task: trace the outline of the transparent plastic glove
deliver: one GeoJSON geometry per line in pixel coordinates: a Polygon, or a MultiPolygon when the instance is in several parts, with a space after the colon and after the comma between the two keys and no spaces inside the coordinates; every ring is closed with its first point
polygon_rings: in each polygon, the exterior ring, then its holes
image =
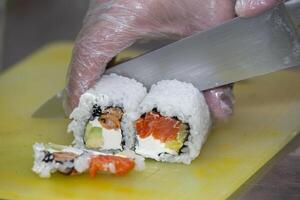
{"type": "Polygon", "coordinates": [[[235,9],[235,10],[238,16],[245,17],[249,17],[257,15],[262,12],[269,9],[282,2],[284,1],[282,0],[239,0],[236,2],[235,9]]]}
{"type": "MultiPolygon", "coordinates": [[[[105,69],[107,63],[116,55],[121,51],[133,44],[137,40],[148,37],[172,37],[178,38],[185,37],[194,33],[220,24],[234,17],[237,13],[242,16],[251,16],[268,8],[276,4],[278,1],[266,0],[260,0],[254,1],[248,0],[240,0],[235,4],[233,0],[147,0],[92,0],[81,30],[76,40],[70,65],[66,93],[67,98],[64,104],[67,113],[77,106],[79,98],[88,88],[92,87],[101,76],[105,69]]],[[[206,99],[214,117],[218,119],[225,119],[232,113],[233,107],[233,96],[231,88],[226,86],[204,92],[206,99]]]]}

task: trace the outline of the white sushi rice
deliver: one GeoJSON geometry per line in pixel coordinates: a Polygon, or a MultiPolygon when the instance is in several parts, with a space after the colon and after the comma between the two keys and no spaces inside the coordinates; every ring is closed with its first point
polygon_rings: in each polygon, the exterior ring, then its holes
{"type": "Polygon", "coordinates": [[[138,106],[146,94],[146,88],[140,83],[133,79],[131,79],[114,74],[104,75],[99,82],[96,83],[96,85],[81,96],[80,101],[78,107],[74,109],[70,116],[72,120],[68,127],[68,132],[73,132],[74,138],[74,142],[75,146],[83,148],[84,146],[83,138],[85,130],[85,127],[88,121],[92,114],[94,104],[97,104],[103,110],[108,107],[120,107],[124,113],[121,122],[121,127],[125,142],[125,149],[132,149],[134,145],[134,127],[133,122],[137,115],[136,112],[138,106]]]}
{"type": "Polygon", "coordinates": [[[90,155],[87,153],[82,153],[84,154],[80,154],[80,156],[76,159],[74,161],[74,167],[77,172],[82,173],[88,170],[90,162],[90,155]]]}
{"type": "MultiPolygon", "coordinates": [[[[49,178],[53,172],[54,173],[60,170],[60,169],[69,168],[73,168],[74,166],[75,165],[69,162],[65,162],[64,164],[53,162],[44,162],[43,160],[46,154],[46,152],[50,152],[51,153],[60,151],[63,152],[69,152],[73,153],[77,155],[83,155],[83,156],[78,157],[81,162],[76,164],[78,168],[80,173],[86,170],[80,170],[83,169],[86,165],[88,166],[89,165],[88,160],[85,160],[85,162],[82,162],[83,158],[87,158],[84,154],[84,151],[72,147],[66,146],[56,145],[60,148],[63,148],[60,150],[58,150],[54,148],[51,148],[52,144],[45,145],[41,143],[36,143],[33,145],[34,155],[34,165],[32,169],[35,173],[39,174],[40,177],[45,178],[49,178]]],[[[77,171],[76,167],[75,168],[77,171]]]]}
{"type": "MultiPolygon", "coordinates": [[[[53,144],[47,144],[37,143],[33,145],[34,155],[34,165],[32,169],[35,173],[39,174],[40,177],[45,178],[50,178],[51,174],[64,169],[69,168],[73,168],[79,173],[83,173],[88,171],[90,163],[91,157],[97,155],[111,155],[123,157],[132,159],[135,163],[135,168],[133,169],[140,171],[145,169],[145,163],[143,157],[136,154],[132,150],[127,150],[117,154],[107,154],[96,151],[89,150],[76,148],[68,146],[57,145],[53,144]],[[78,156],[74,160],[74,162],[68,162],[58,163],[54,161],[46,162],[42,160],[44,159],[47,151],[51,153],[56,152],[68,152],[76,154],[78,156]]],[[[115,167],[112,163],[108,163],[107,168],[111,173],[115,173],[115,167]]]]}
{"type": "Polygon", "coordinates": [[[44,151],[43,150],[45,149],[43,144],[36,143],[33,147],[34,151],[34,165],[32,169],[34,172],[40,175],[40,177],[46,178],[50,177],[51,173],[54,173],[57,169],[57,168],[54,163],[50,163],[48,164],[42,161],[45,155],[44,151]]]}
{"type": "MultiPolygon", "coordinates": [[[[188,164],[199,155],[201,148],[207,137],[209,129],[211,125],[211,120],[209,110],[205,100],[203,94],[191,84],[174,80],[163,80],[152,86],[150,91],[139,106],[139,117],[143,114],[152,111],[155,107],[161,115],[171,117],[176,117],[184,123],[188,124],[190,128],[190,133],[187,141],[183,144],[187,146],[183,149],[179,155],[163,154],[157,157],[153,156],[152,157],[159,161],[174,162],[180,162],[188,164]]],[[[148,151],[148,155],[144,154],[140,155],[147,157],[151,157],[148,151]]],[[[137,148],[143,148],[142,146],[138,146],[139,144],[137,140],[137,148]]]]}

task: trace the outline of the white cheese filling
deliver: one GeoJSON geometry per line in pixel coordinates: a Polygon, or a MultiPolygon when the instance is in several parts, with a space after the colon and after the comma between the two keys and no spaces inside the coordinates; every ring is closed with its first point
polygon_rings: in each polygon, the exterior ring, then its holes
{"type": "Polygon", "coordinates": [[[107,149],[105,150],[114,149],[122,149],[121,142],[122,142],[122,138],[121,129],[110,129],[110,130],[103,127],[102,126],[98,120],[98,116],[97,118],[96,116],[94,120],[89,122],[94,127],[98,127],[102,128],[102,134],[104,143],[101,149],[107,149]]]}
{"type": "Polygon", "coordinates": [[[138,136],[137,135],[138,144],[137,144],[135,152],[140,155],[158,160],[159,158],[159,154],[162,153],[166,153],[174,155],[178,155],[179,154],[175,151],[166,147],[165,144],[166,143],[163,143],[159,140],[155,139],[152,135],[149,136],[145,138],[141,138],[138,136]]]}

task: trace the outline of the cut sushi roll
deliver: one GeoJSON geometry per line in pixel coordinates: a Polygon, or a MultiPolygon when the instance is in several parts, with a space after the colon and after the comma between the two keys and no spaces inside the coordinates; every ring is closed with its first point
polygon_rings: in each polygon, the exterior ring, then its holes
{"type": "Polygon", "coordinates": [[[211,124],[211,120],[209,110],[203,95],[191,84],[174,80],[164,80],[166,81],[161,81],[151,87],[150,91],[146,96],[140,105],[139,110],[139,117],[136,121],[135,125],[136,135],[136,141],[135,152],[140,155],[160,161],[173,162],[180,162],[188,164],[199,155],[201,147],[205,141],[211,124]]]}
{"type": "Polygon", "coordinates": [[[97,149],[97,148],[109,150],[123,150],[122,143],[122,137],[121,122],[123,114],[124,114],[121,108],[115,107],[109,107],[101,111],[100,107],[96,107],[94,104],[94,109],[93,113],[86,126],[83,139],[84,143],[87,148],[92,148],[97,149]]]}
{"type": "Polygon", "coordinates": [[[134,169],[137,170],[143,170],[145,166],[143,157],[137,155],[132,151],[125,151],[121,153],[115,154],[106,154],[95,151],[80,149],[66,146],[51,144],[44,145],[44,144],[37,143],[33,145],[34,153],[34,167],[31,169],[41,177],[46,178],[50,177],[52,173],[59,172],[66,175],[75,175],[89,171],[89,174],[93,177],[97,176],[97,172],[103,172],[113,174],[120,176],[124,175],[134,169]]]}
{"type": "Polygon", "coordinates": [[[81,96],[78,107],[74,109],[70,116],[73,120],[68,127],[68,131],[73,132],[74,138],[74,143],[76,147],[85,148],[106,152],[109,151],[121,151],[125,149],[132,149],[134,144],[134,137],[133,133],[134,128],[133,122],[136,116],[136,109],[146,94],[146,88],[135,80],[113,74],[109,75],[104,75],[96,85],[81,96]]]}
{"type": "Polygon", "coordinates": [[[151,154],[147,155],[145,151],[145,155],[151,157],[153,152],[155,156],[163,153],[167,153],[173,155],[178,155],[185,142],[187,139],[189,132],[189,126],[187,123],[183,123],[178,119],[174,117],[169,117],[163,116],[158,112],[154,108],[153,111],[146,113],[142,116],[136,121],[136,126],[138,141],[138,146],[142,148],[137,148],[137,152],[142,151],[147,149],[151,149],[151,154]]]}

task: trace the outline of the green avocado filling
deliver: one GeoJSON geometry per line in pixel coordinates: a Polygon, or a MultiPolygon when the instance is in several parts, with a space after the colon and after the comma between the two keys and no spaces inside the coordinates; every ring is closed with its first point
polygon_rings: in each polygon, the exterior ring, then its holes
{"type": "Polygon", "coordinates": [[[169,141],[168,140],[165,144],[166,147],[177,152],[178,154],[180,150],[181,149],[188,135],[188,125],[183,123],[182,123],[180,127],[179,131],[177,135],[176,140],[169,141]]]}
{"type": "Polygon", "coordinates": [[[45,145],[45,149],[50,150],[54,150],[61,151],[66,148],[65,146],[51,143],[45,145]]]}
{"type": "Polygon", "coordinates": [[[91,123],[88,123],[86,127],[85,134],[84,133],[84,138],[85,144],[87,148],[98,148],[102,147],[104,143],[102,133],[102,128],[98,127],[93,127],[91,123]]]}

